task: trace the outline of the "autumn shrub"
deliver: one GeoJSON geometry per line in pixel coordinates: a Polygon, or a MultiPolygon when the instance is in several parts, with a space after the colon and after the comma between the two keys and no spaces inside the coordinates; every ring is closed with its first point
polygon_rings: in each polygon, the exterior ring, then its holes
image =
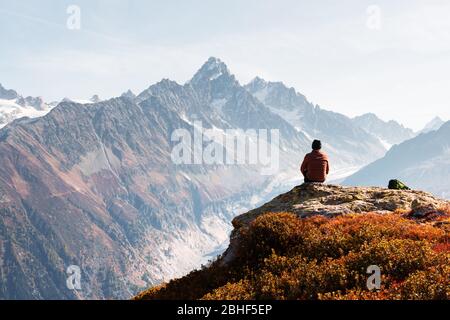
{"type": "Polygon", "coordinates": [[[291,213],[269,213],[258,216],[254,221],[236,231],[234,242],[235,252],[232,259],[226,262],[221,257],[209,266],[163,285],[145,292],[139,297],[146,299],[235,299],[239,300],[258,299],[318,299],[357,300],[412,299],[448,299],[450,291],[449,276],[449,233],[447,222],[420,222],[397,213],[387,214],[368,213],[364,214],[353,214],[332,218],[318,216],[302,219],[291,213]],[[370,291],[367,286],[367,267],[377,265],[381,271],[381,289],[370,291]]]}
{"type": "Polygon", "coordinates": [[[409,274],[417,270],[422,270],[437,263],[437,254],[433,251],[431,246],[427,242],[407,239],[382,239],[379,241],[374,241],[365,244],[357,251],[349,253],[344,259],[346,264],[350,269],[364,273],[368,266],[373,265],[381,266],[383,274],[392,276],[396,279],[403,279],[409,274]]]}
{"type": "Polygon", "coordinates": [[[319,263],[315,260],[311,260],[305,257],[300,256],[286,257],[273,254],[264,261],[264,265],[262,269],[254,279],[254,286],[255,296],[259,299],[275,299],[279,300],[286,299],[316,299],[319,292],[327,292],[345,288],[348,273],[344,264],[335,261],[329,260],[319,263]]]}
{"type": "Polygon", "coordinates": [[[366,289],[352,289],[344,292],[340,291],[334,292],[330,292],[318,295],[318,300],[392,300],[396,298],[392,293],[387,290],[370,291],[366,289]]]}
{"type": "Polygon", "coordinates": [[[172,280],[165,284],[157,286],[141,293],[135,299],[160,300],[195,300],[199,299],[216,288],[225,284],[229,281],[228,270],[220,265],[217,260],[210,264],[211,265],[200,270],[194,270],[184,277],[172,280]]]}
{"type": "Polygon", "coordinates": [[[317,263],[300,256],[290,257],[279,256],[274,253],[272,256],[266,259],[263,267],[254,280],[255,295],[260,299],[295,299],[301,296],[308,296],[318,284],[319,280],[317,276],[317,263]]]}
{"type": "Polygon", "coordinates": [[[287,213],[278,213],[280,214],[263,215],[259,217],[250,224],[249,228],[242,230],[242,237],[239,255],[246,259],[250,259],[248,263],[259,263],[265,257],[269,255],[274,251],[279,254],[286,254],[294,246],[301,241],[301,231],[304,230],[304,222],[294,215],[287,213]]]}
{"type": "Polygon", "coordinates": [[[407,300],[438,300],[436,299],[446,300],[450,299],[450,261],[447,261],[447,265],[439,265],[426,270],[414,272],[399,286],[399,298],[407,300]]]}
{"type": "Polygon", "coordinates": [[[255,298],[254,293],[253,295],[254,290],[252,289],[250,281],[242,279],[240,281],[233,283],[228,282],[228,283],[220,287],[215,289],[210,293],[207,294],[201,299],[206,300],[254,300],[255,298]]]}

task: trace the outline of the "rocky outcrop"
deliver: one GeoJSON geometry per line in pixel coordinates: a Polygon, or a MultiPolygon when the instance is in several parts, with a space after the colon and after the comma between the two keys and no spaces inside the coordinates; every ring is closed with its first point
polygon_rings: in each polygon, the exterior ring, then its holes
{"type": "Polygon", "coordinates": [[[438,209],[446,206],[449,202],[437,198],[427,192],[411,190],[392,190],[383,188],[371,187],[349,187],[311,183],[301,185],[296,187],[289,192],[281,195],[261,207],[239,216],[234,219],[233,224],[237,226],[248,223],[261,214],[268,212],[291,212],[296,214],[300,217],[308,217],[314,215],[322,215],[328,217],[333,217],[350,213],[356,213],[373,212],[377,213],[392,212],[398,210],[418,212],[423,212],[426,207],[429,211],[438,209]]]}
{"type": "Polygon", "coordinates": [[[436,197],[426,192],[414,190],[395,190],[373,187],[351,187],[313,183],[297,186],[290,191],[275,198],[271,201],[258,208],[236,217],[233,221],[234,230],[231,236],[231,243],[224,255],[223,260],[225,262],[232,260],[236,249],[239,245],[241,229],[246,227],[258,217],[266,213],[288,212],[296,214],[301,219],[318,215],[331,218],[348,214],[356,214],[372,213],[385,214],[397,211],[411,218],[420,219],[432,215],[447,215],[450,207],[450,202],[436,197]]]}

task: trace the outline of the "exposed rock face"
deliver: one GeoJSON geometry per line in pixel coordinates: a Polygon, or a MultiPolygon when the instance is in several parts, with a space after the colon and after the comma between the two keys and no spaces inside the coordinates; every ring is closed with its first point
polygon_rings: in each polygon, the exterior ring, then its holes
{"type": "Polygon", "coordinates": [[[239,225],[248,223],[259,215],[268,212],[290,212],[295,213],[300,217],[307,217],[313,215],[323,215],[329,217],[351,213],[380,212],[403,210],[421,211],[424,207],[432,210],[436,210],[450,203],[444,200],[437,198],[426,192],[411,190],[391,190],[382,188],[370,187],[349,187],[311,183],[298,186],[289,192],[281,195],[261,207],[239,216],[233,220],[233,225],[239,225]]]}

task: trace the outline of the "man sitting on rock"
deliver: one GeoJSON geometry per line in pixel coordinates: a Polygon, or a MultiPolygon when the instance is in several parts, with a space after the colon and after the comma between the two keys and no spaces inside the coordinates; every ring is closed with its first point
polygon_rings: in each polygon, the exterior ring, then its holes
{"type": "Polygon", "coordinates": [[[305,156],[304,160],[301,166],[301,173],[303,174],[305,183],[324,183],[329,173],[329,162],[328,157],[325,153],[321,151],[322,146],[320,140],[313,140],[312,147],[313,151],[305,156]]]}

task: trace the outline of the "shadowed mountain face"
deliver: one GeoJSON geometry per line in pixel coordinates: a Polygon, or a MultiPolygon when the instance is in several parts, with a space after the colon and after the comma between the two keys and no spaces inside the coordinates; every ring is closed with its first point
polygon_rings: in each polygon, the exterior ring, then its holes
{"type": "MultiPolygon", "coordinates": [[[[137,96],[129,93],[117,98],[90,104],[80,104],[69,101],[62,102],[44,117],[33,119],[24,118],[13,122],[0,131],[0,299],[44,299],[128,298],[140,289],[182,274],[206,261],[209,253],[219,249],[227,242],[233,216],[268,199],[292,185],[304,153],[310,150],[309,131],[298,130],[282,116],[239,84],[220,60],[211,58],[187,84],[181,85],[166,79],[152,86],[137,96]],[[181,128],[193,136],[199,131],[198,122],[205,128],[227,136],[226,129],[278,129],[280,133],[279,147],[280,157],[279,170],[272,175],[261,175],[261,165],[177,164],[172,161],[172,152],[178,141],[173,140],[173,133],[181,128]],[[68,290],[66,269],[73,264],[81,268],[81,291],[68,290]]],[[[361,166],[382,155],[384,150],[375,138],[355,127],[346,117],[316,108],[305,110],[305,127],[317,128],[312,123],[323,122],[329,130],[323,137],[331,137],[333,128],[342,128],[334,136],[345,135],[339,146],[349,146],[341,159],[339,149],[329,151],[339,165],[361,166]],[[359,151],[351,152],[353,144],[365,148],[364,155],[359,151]],[[362,134],[364,139],[350,140],[362,134]]],[[[209,141],[203,141],[204,148],[209,141]]]]}
{"type": "Polygon", "coordinates": [[[423,189],[442,197],[449,198],[450,194],[448,183],[450,176],[450,121],[441,126],[439,130],[425,133],[394,147],[382,158],[372,163],[346,179],[344,183],[351,185],[362,185],[385,186],[390,179],[397,178],[403,181],[412,188],[423,189]]]}

